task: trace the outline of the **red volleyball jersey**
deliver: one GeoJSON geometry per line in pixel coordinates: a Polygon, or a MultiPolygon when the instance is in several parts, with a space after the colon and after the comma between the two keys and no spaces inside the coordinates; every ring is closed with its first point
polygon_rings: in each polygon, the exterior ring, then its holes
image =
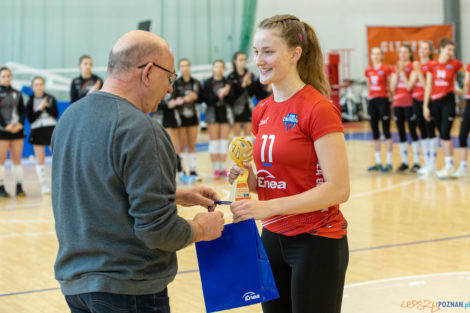
{"type": "Polygon", "coordinates": [[[387,89],[387,79],[391,73],[391,69],[386,65],[382,65],[380,68],[376,69],[372,66],[369,66],[365,71],[365,76],[367,77],[369,84],[369,91],[368,100],[379,97],[384,98],[388,98],[387,89]]]}
{"type": "Polygon", "coordinates": [[[433,83],[432,86],[431,100],[435,100],[443,98],[446,95],[451,92],[454,92],[454,86],[455,82],[456,74],[463,66],[460,60],[452,59],[445,63],[440,63],[437,61],[433,61],[430,65],[429,69],[432,74],[433,83]]]}
{"type": "MultiPolygon", "coordinates": [[[[412,92],[412,98],[421,101],[425,100],[424,99],[424,91],[425,93],[424,87],[419,79],[417,79],[413,89],[412,92]]],[[[421,64],[421,71],[424,77],[425,79],[427,74],[429,70],[429,65],[431,64],[432,60],[429,61],[423,64],[421,64]]]]}
{"type": "MultiPolygon", "coordinates": [[[[406,86],[399,72],[398,74],[395,66],[392,72],[397,74],[398,80],[396,88],[394,92],[392,105],[395,107],[409,107],[413,105],[411,91],[407,90],[406,86]]],[[[403,70],[408,80],[409,79],[412,71],[412,64],[411,62],[403,68],[403,70]]]]}
{"type": "MultiPolygon", "coordinates": [[[[310,85],[307,85],[289,99],[282,102],[275,102],[272,95],[258,104],[253,111],[252,131],[256,137],[254,148],[254,159],[257,169],[258,199],[267,200],[299,194],[321,185],[324,181],[321,168],[315,151],[314,142],[326,134],[334,132],[343,132],[340,112],[337,107],[310,85]]],[[[289,236],[307,233],[332,238],[340,238],[347,233],[347,223],[339,209],[339,204],[324,209],[306,213],[274,216],[262,221],[262,225],[267,229],[273,232],[289,236]]]]}
{"type": "MultiPolygon", "coordinates": [[[[468,73],[469,76],[470,74],[470,62],[467,66],[466,70],[468,73]]],[[[466,96],[466,99],[470,99],[470,87],[466,96]]]]}

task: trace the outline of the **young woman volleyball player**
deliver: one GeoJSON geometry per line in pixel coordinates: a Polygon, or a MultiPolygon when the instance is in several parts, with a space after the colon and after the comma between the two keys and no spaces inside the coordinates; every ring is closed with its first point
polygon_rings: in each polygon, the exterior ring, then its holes
{"type": "Polygon", "coordinates": [[[435,131],[435,126],[433,121],[426,121],[423,115],[424,86],[426,86],[426,74],[429,70],[429,67],[434,57],[433,45],[431,41],[424,41],[419,44],[418,54],[419,56],[419,61],[413,61],[413,70],[410,77],[410,85],[412,89],[413,107],[421,137],[421,143],[424,159],[424,166],[417,172],[420,174],[428,174],[436,171],[436,161],[438,142],[435,131]]]}
{"type": "Polygon", "coordinates": [[[413,160],[414,164],[411,169],[411,171],[416,172],[420,169],[419,158],[419,139],[416,130],[416,115],[413,110],[413,104],[411,92],[411,87],[409,83],[410,76],[413,69],[412,63],[413,59],[413,54],[411,46],[407,44],[403,44],[399,49],[398,53],[399,59],[395,67],[394,67],[390,82],[391,86],[390,88],[393,94],[393,102],[394,116],[399,135],[399,146],[402,163],[396,171],[403,172],[409,168],[408,161],[408,145],[405,125],[405,121],[407,122],[409,131],[412,141],[413,160]]]}
{"type": "Polygon", "coordinates": [[[370,117],[370,122],[373,138],[373,144],[375,155],[375,165],[368,168],[368,171],[375,171],[390,172],[392,169],[392,153],[393,143],[390,130],[391,106],[388,96],[388,88],[391,74],[391,70],[388,66],[383,64],[383,51],[378,47],[371,48],[371,59],[372,65],[365,70],[365,74],[369,91],[368,100],[368,113],[370,117]],[[385,166],[382,166],[379,124],[380,121],[382,125],[382,131],[385,138],[387,152],[385,166]]]}
{"type": "Polygon", "coordinates": [[[31,86],[35,94],[29,98],[26,107],[27,116],[30,123],[31,133],[28,141],[33,145],[34,152],[37,161],[36,168],[36,172],[41,185],[41,192],[44,194],[51,192],[46,180],[45,173],[45,147],[51,145],[51,139],[54,128],[57,123],[58,111],[56,100],[52,95],[45,93],[45,81],[43,77],[38,76],[33,78],[31,86]]]}
{"type": "Polygon", "coordinates": [[[450,134],[456,111],[456,107],[454,89],[455,80],[457,72],[463,68],[462,63],[454,58],[455,43],[445,37],[440,40],[439,58],[430,64],[429,70],[426,75],[426,82],[425,95],[423,103],[423,111],[425,118],[429,121],[433,120],[439,132],[445,160],[445,166],[435,174],[442,179],[450,178],[454,172],[453,159],[453,143],[451,139],[450,134]]]}
{"type": "MultiPolygon", "coordinates": [[[[199,121],[197,114],[196,104],[199,98],[201,90],[201,86],[199,81],[191,76],[191,64],[189,59],[184,58],[179,61],[179,68],[181,75],[175,82],[173,86],[173,93],[171,98],[175,101],[181,122],[181,126],[178,130],[178,135],[180,147],[180,160],[187,149],[187,158],[189,170],[190,180],[200,181],[201,180],[196,171],[197,160],[195,147],[197,138],[199,121]]],[[[186,173],[183,164],[183,172],[186,173]]]]}
{"type": "Polygon", "coordinates": [[[467,175],[468,144],[467,142],[470,129],[470,62],[467,66],[465,75],[464,86],[467,92],[466,97],[466,104],[463,115],[459,134],[460,152],[460,163],[459,167],[456,172],[454,172],[452,176],[457,178],[460,177],[466,177],[467,175]]]}
{"type": "Polygon", "coordinates": [[[226,157],[228,149],[228,137],[230,129],[227,113],[227,105],[226,98],[229,94],[230,90],[230,85],[227,79],[224,78],[223,74],[225,70],[225,63],[221,60],[214,61],[212,70],[213,76],[205,81],[202,90],[202,99],[207,105],[207,109],[205,117],[209,135],[209,152],[214,172],[214,176],[216,179],[222,176],[227,176],[225,165],[226,157]]]}
{"type": "Polygon", "coordinates": [[[233,56],[232,60],[233,70],[227,78],[230,83],[230,92],[229,99],[234,117],[233,132],[234,137],[240,137],[243,129],[243,132],[245,137],[251,138],[251,130],[252,106],[251,98],[255,93],[255,78],[253,74],[246,69],[246,54],[242,52],[238,51],[233,56]]]}
{"type": "MultiPolygon", "coordinates": [[[[253,111],[252,130],[256,138],[254,146],[254,159],[257,170],[256,174],[249,164],[249,186],[251,191],[258,193],[258,200],[243,200],[230,204],[236,222],[252,218],[263,221],[262,237],[281,298],[262,304],[264,313],[308,313],[312,312],[333,313],[340,312],[346,270],[348,263],[347,223],[339,209],[339,204],[347,200],[349,196],[349,176],[341,116],[337,107],[328,100],[329,85],[325,77],[323,55],[316,35],[311,26],[292,15],[279,15],[261,21],[255,34],[253,46],[255,61],[260,73],[260,82],[273,85],[273,95],[260,102],[253,111]]],[[[234,165],[230,171],[229,181],[233,182],[241,170],[234,165]]]]}
{"type": "Polygon", "coordinates": [[[0,197],[10,197],[4,186],[5,170],[5,163],[10,150],[12,162],[12,170],[16,186],[16,196],[25,196],[22,186],[23,170],[21,163],[22,154],[25,135],[23,127],[26,116],[26,112],[22,96],[20,92],[11,86],[12,74],[10,69],[6,67],[1,67],[0,70],[0,197]]]}
{"type": "Polygon", "coordinates": [[[87,55],[82,55],[79,60],[79,64],[80,76],[72,80],[70,93],[71,99],[71,103],[75,102],[84,97],[88,94],[101,89],[103,82],[101,78],[96,75],[92,73],[93,65],[93,61],[91,57],[87,55]]]}

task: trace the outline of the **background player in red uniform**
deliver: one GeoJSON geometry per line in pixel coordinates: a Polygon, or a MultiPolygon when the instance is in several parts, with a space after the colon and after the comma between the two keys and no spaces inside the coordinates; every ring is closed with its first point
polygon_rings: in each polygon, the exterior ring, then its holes
{"type": "Polygon", "coordinates": [[[405,122],[407,122],[410,135],[412,139],[412,147],[414,164],[410,171],[416,172],[420,169],[419,160],[419,140],[416,131],[416,115],[413,110],[413,105],[411,92],[411,88],[409,81],[412,70],[413,53],[411,46],[407,44],[403,44],[398,50],[399,59],[393,71],[391,78],[391,90],[393,93],[393,100],[392,104],[394,109],[395,120],[399,135],[399,144],[402,163],[396,171],[404,171],[409,168],[408,161],[408,145],[406,133],[405,122]]]}
{"type": "Polygon", "coordinates": [[[388,89],[391,72],[391,70],[388,66],[383,64],[383,51],[378,47],[371,48],[371,57],[372,65],[365,70],[365,75],[367,78],[367,84],[369,89],[368,104],[368,113],[370,117],[370,121],[373,137],[373,143],[375,155],[375,165],[368,168],[368,171],[377,171],[388,172],[392,170],[392,151],[393,143],[390,131],[391,107],[388,95],[388,89]],[[386,142],[387,153],[385,166],[382,166],[381,157],[379,122],[382,121],[382,129],[386,142]]]}
{"type": "MultiPolygon", "coordinates": [[[[254,160],[258,170],[256,174],[250,168],[249,177],[250,190],[258,193],[258,200],[243,200],[230,204],[236,222],[252,218],[262,220],[263,227],[262,238],[281,298],[262,304],[264,313],[309,313],[313,312],[332,313],[340,312],[346,270],[348,262],[347,223],[339,209],[339,203],[345,202],[349,196],[349,174],[340,112],[334,104],[326,98],[329,93],[329,85],[325,77],[323,55],[314,31],[311,26],[290,15],[278,15],[261,22],[254,38],[254,51],[255,61],[260,73],[260,82],[273,85],[273,95],[260,102],[253,111],[252,130],[256,138],[254,148],[254,160]]],[[[233,181],[240,172],[240,168],[232,167],[228,181],[233,181]]]]}
{"type": "Polygon", "coordinates": [[[453,158],[453,143],[450,136],[451,129],[454,121],[456,104],[455,105],[454,85],[457,72],[462,68],[462,63],[454,58],[455,43],[445,37],[440,40],[440,54],[438,60],[431,63],[429,72],[427,74],[425,96],[423,103],[423,112],[425,117],[428,121],[433,120],[439,132],[445,159],[445,165],[441,170],[436,173],[438,177],[443,179],[448,178],[454,173],[453,158]]]}
{"type": "Polygon", "coordinates": [[[463,177],[467,176],[467,169],[468,149],[468,145],[467,141],[470,130],[470,62],[467,66],[466,70],[464,83],[464,87],[467,92],[466,97],[466,105],[461,123],[459,135],[460,151],[460,163],[459,167],[456,172],[451,176],[456,177],[463,177]]]}
{"type": "Polygon", "coordinates": [[[413,107],[417,120],[417,125],[420,131],[421,137],[421,143],[424,159],[424,166],[417,172],[420,174],[427,174],[435,171],[436,167],[435,162],[437,153],[438,141],[435,132],[435,126],[433,121],[427,122],[423,115],[424,86],[426,85],[426,74],[429,70],[429,66],[434,58],[433,45],[431,41],[424,41],[419,44],[418,52],[420,60],[413,62],[413,70],[410,77],[410,86],[412,87],[413,107]]]}

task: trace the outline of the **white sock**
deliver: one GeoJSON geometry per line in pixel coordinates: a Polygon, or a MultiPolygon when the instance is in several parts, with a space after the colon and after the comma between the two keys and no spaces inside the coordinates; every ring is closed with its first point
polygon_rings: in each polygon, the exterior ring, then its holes
{"type": "Polygon", "coordinates": [[[220,172],[221,172],[225,170],[225,162],[219,162],[218,168],[220,172]]]}
{"type": "Polygon", "coordinates": [[[4,165],[0,165],[0,185],[3,185],[5,176],[5,167],[4,165]]]}
{"type": "Polygon", "coordinates": [[[196,153],[190,153],[188,154],[188,158],[189,168],[190,172],[192,172],[196,171],[197,158],[196,153]]]}
{"type": "Polygon", "coordinates": [[[412,144],[413,156],[413,160],[414,164],[420,164],[419,157],[419,141],[413,141],[412,144]]]}
{"type": "Polygon", "coordinates": [[[423,152],[424,160],[424,166],[427,167],[430,161],[430,139],[426,138],[421,140],[421,147],[423,152]]]}
{"type": "Polygon", "coordinates": [[[429,145],[430,151],[430,155],[429,164],[431,167],[435,167],[437,154],[438,142],[438,138],[436,137],[430,139],[430,147],[429,145]]]}
{"type": "Polygon", "coordinates": [[[212,162],[212,164],[214,171],[218,171],[219,169],[219,162],[212,162]]]}
{"type": "Polygon", "coordinates": [[[45,169],[44,165],[36,165],[36,173],[40,182],[43,183],[47,182],[46,181],[45,174],[45,169]]]}
{"type": "Polygon", "coordinates": [[[20,165],[13,165],[12,167],[13,177],[14,175],[14,180],[16,184],[21,184],[23,179],[23,167],[20,165]]]}
{"type": "Polygon", "coordinates": [[[403,163],[408,164],[408,151],[407,142],[400,142],[399,145],[400,152],[401,158],[403,163]]]}
{"type": "Polygon", "coordinates": [[[453,167],[453,157],[451,156],[445,156],[445,165],[448,167],[453,167]]]}
{"type": "Polygon", "coordinates": [[[386,157],[386,164],[391,164],[392,160],[392,152],[387,152],[386,157]]]}
{"type": "Polygon", "coordinates": [[[463,160],[461,160],[460,163],[460,168],[466,169],[467,167],[467,161],[463,160]]]}
{"type": "Polygon", "coordinates": [[[381,155],[380,151],[376,151],[375,154],[375,163],[377,164],[381,164],[381,155]]]}

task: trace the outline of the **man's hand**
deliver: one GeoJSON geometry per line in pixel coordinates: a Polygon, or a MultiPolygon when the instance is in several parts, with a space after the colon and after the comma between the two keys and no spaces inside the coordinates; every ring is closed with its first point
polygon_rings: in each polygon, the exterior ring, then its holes
{"type": "Polygon", "coordinates": [[[219,201],[220,199],[216,192],[212,189],[207,187],[201,186],[190,188],[177,188],[175,195],[175,202],[180,205],[185,206],[189,206],[200,205],[204,207],[209,209],[210,212],[214,211],[215,207],[214,201],[219,201]]]}
{"type": "Polygon", "coordinates": [[[191,225],[193,229],[194,235],[193,242],[204,241],[210,241],[216,239],[220,237],[224,228],[224,224],[223,213],[219,211],[215,212],[210,212],[198,213],[193,219],[188,221],[191,225]]]}

